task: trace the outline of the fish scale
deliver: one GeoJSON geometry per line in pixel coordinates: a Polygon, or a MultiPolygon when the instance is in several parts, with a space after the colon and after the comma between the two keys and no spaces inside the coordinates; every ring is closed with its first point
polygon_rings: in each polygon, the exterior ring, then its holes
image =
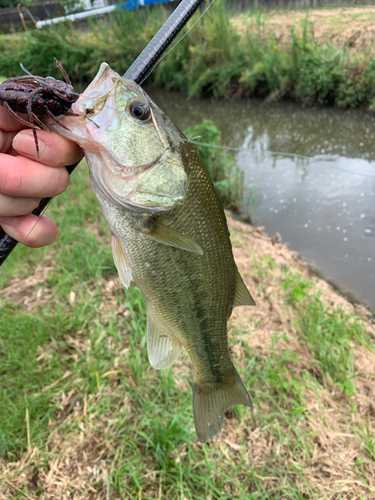
{"type": "Polygon", "coordinates": [[[112,235],[112,250],[121,281],[128,288],[133,277],[147,300],[147,343],[149,359],[154,368],[159,369],[172,365],[178,357],[181,345],[186,349],[194,367],[193,402],[195,425],[198,438],[201,442],[209,442],[219,434],[225,419],[224,409],[234,404],[241,404],[251,407],[251,400],[230,358],[228,343],[227,322],[234,306],[255,305],[238,272],[233,256],[225,215],[207,169],[189,141],[138,85],[119,76],[103,63],[97,76],[72,108],[79,117],[64,117],[63,122],[69,130],[55,130],[80,144],[84,149],[89,167],[91,182],[112,235]]]}

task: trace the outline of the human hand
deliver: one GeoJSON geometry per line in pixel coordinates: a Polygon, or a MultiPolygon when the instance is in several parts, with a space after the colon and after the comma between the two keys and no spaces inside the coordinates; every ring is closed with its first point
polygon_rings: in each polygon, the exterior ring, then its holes
{"type": "Polygon", "coordinates": [[[30,247],[40,247],[53,243],[58,235],[58,228],[52,220],[43,215],[39,217],[30,213],[39,205],[41,198],[54,196],[60,194],[67,188],[69,181],[69,175],[64,166],[73,164],[79,161],[83,154],[81,148],[75,143],[67,140],[52,132],[37,130],[39,149],[39,162],[37,158],[35,143],[32,130],[26,128],[19,122],[4,108],[0,106],[0,225],[8,235],[30,247]]]}

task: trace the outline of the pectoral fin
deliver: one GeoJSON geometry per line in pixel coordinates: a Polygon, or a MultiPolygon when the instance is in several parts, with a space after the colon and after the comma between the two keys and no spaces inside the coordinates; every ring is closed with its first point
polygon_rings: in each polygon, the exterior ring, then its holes
{"type": "Polygon", "coordinates": [[[235,297],[233,307],[242,306],[248,306],[252,305],[252,306],[256,305],[247,288],[243,281],[241,276],[237,270],[236,279],[236,284],[235,297]]]}
{"type": "Polygon", "coordinates": [[[116,237],[112,233],[111,241],[112,251],[115,265],[118,271],[119,277],[123,285],[127,288],[129,287],[132,277],[132,272],[126,257],[125,253],[116,237]]]}
{"type": "Polygon", "coordinates": [[[186,235],[169,227],[165,226],[159,222],[155,222],[153,226],[151,231],[141,231],[144,235],[160,243],[177,248],[202,255],[203,255],[203,250],[193,239],[186,235]]]}
{"type": "Polygon", "coordinates": [[[147,344],[149,361],[156,370],[171,366],[177,360],[180,350],[181,344],[174,336],[164,330],[160,325],[149,306],[147,307],[147,344]]]}

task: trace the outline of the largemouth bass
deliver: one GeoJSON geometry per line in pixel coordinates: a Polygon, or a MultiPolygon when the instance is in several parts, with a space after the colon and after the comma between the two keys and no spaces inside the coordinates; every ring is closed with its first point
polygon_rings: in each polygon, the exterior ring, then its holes
{"type": "Polygon", "coordinates": [[[79,117],[65,116],[60,121],[70,130],[64,130],[50,122],[48,126],[83,146],[89,167],[91,182],[112,235],[113,257],[122,283],[128,288],[133,277],[147,300],[147,346],[150,363],[156,370],[173,365],[179,354],[181,345],[186,349],[194,366],[193,403],[196,433],[200,442],[209,442],[219,434],[225,419],[224,410],[235,403],[252,407],[250,398],[230,358],[227,331],[227,322],[234,306],[255,305],[234,263],[225,215],[205,166],[189,141],[138,85],[121,77],[103,62],[96,77],[72,108],[79,117]]]}

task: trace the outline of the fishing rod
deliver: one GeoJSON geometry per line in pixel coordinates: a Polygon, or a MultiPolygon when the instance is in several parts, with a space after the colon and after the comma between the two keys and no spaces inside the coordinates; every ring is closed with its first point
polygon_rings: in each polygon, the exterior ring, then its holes
{"type": "MultiPolygon", "coordinates": [[[[152,71],[158,62],[161,56],[187,23],[203,2],[205,0],[182,0],[181,2],[145,48],[133,63],[123,76],[127,79],[133,81],[138,84],[142,84],[152,71]]],[[[0,226],[0,267],[16,246],[18,242],[5,233],[5,232],[0,226]]],[[[36,209],[32,213],[38,216],[42,214],[53,198],[43,198],[36,209]]],[[[66,167],[70,176],[78,163],[66,167]]]]}

